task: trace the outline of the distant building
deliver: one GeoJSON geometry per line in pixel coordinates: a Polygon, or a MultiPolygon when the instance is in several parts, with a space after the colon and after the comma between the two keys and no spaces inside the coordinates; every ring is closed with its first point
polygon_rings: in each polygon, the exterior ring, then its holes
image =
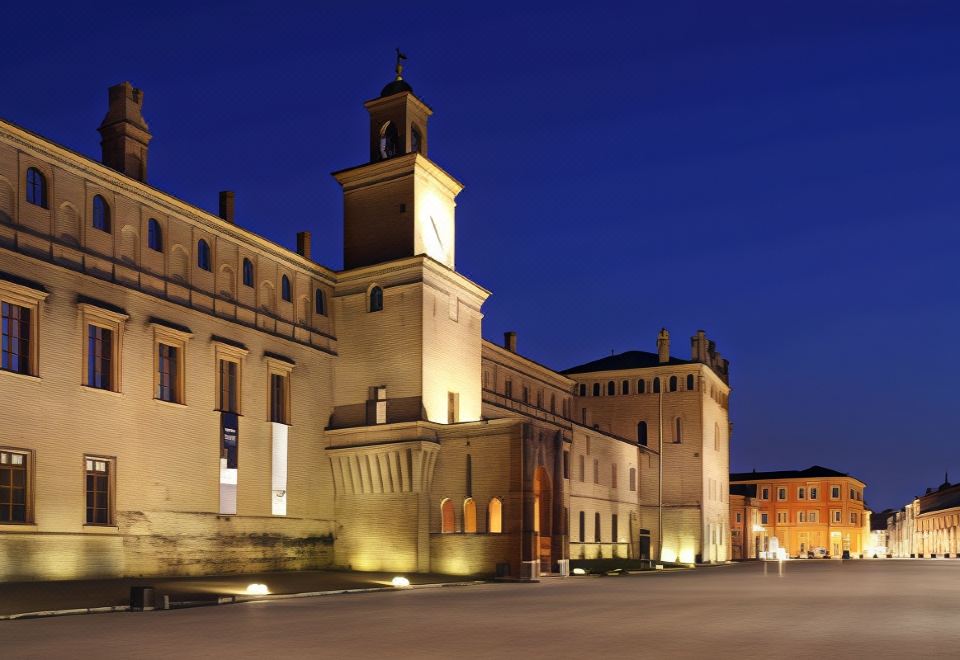
{"type": "Polygon", "coordinates": [[[916,498],[899,511],[887,513],[886,518],[889,543],[889,555],[902,558],[955,558],[960,556],[960,484],[951,484],[946,476],[944,482],[936,488],[928,488],[923,496],[916,498]]]}
{"type": "Polygon", "coordinates": [[[856,557],[863,555],[869,529],[869,516],[864,504],[865,483],[850,475],[819,466],[813,466],[805,470],[735,473],[730,475],[730,485],[756,485],[756,500],[759,511],[759,539],[761,552],[770,552],[782,547],[791,558],[824,555],[840,557],[846,554],[856,557]]]}

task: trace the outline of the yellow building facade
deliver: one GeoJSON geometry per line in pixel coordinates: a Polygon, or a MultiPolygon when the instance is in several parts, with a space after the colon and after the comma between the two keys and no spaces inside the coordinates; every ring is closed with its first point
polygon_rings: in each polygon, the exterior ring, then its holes
{"type": "Polygon", "coordinates": [[[570,557],[658,558],[661,538],[703,534],[676,530],[670,514],[659,527],[660,455],[658,447],[581,418],[575,380],[519,355],[514,335],[501,346],[482,339],[483,304],[490,293],[455,270],[455,198],[463,186],[427,157],[429,109],[399,73],[378,97],[364,104],[370,116],[370,161],[334,174],[344,193],[344,271],[326,268],[311,259],[309,231],[298,233],[298,250],[288,250],[237,225],[231,192],[222,193],[219,215],[208,213],[146,184],[150,131],[141,113],[144,94],[127,83],[110,88],[108,112],[101,127],[103,162],[91,160],[10,123],[0,121],[0,302],[4,308],[0,388],[8,419],[0,434],[0,580],[196,574],[331,567],[531,577],[544,573],[567,573],[570,557]]]}

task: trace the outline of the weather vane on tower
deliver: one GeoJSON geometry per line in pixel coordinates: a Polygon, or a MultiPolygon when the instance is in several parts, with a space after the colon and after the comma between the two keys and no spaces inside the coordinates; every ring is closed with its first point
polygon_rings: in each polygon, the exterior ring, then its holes
{"type": "Polygon", "coordinates": [[[400,51],[399,46],[394,50],[396,50],[396,63],[395,67],[396,75],[396,80],[402,80],[402,74],[403,66],[402,61],[407,59],[407,56],[400,51]]]}

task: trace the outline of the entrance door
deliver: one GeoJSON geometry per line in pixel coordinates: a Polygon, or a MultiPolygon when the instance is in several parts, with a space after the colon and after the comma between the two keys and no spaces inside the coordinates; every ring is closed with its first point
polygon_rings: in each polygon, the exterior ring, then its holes
{"type": "Polygon", "coordinates": [[[640,529],[639,544],[639,558],[642,560],[650,560],[650,548],[651,544],[650,533],[648,529],[640,529]]]}
{"type": "Polygon", "coordinates": [[[543,466],[539,466],[536,470],[534,480],[534,519],[537,549],[539,556],[541,574],[550,574],[552,570],[552,506],[550,480],[543,466]]]}

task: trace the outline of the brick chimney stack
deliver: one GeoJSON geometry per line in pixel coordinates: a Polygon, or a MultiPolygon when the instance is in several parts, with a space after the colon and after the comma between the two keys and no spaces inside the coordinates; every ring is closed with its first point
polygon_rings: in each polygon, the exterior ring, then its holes
{"type": "Polygon", "coordinates": [[[98,129],[101,135],[102,159],[103,164],[134,179],[146,182],[148,145],[152,137],[148,127],[141,113],[143,98],[143,93],[127,81],[109,88],[108,93],[109,104],[107,113],[98,129]]]}
{"type": "Polygon", "coordinates": [[[232,191],[221,191],[219,194],[219,211],[218,215],[224,220],[232,224],[235,224],[234,210],[235,204],[235,193],[232,191]]]}
{"type": "Polygon", "coordinates": [[[311,253],[312,249],[311,242],[311,233],[308,231],[297,232],[297,253],[309,260],[311,260],[311,253]]]}
{"type": "Polygon", "coordinates": [[[664,328],[662,328],[658,335],[657,342],[658,355],[659,363],[664,364],[669,362],[670,358],[670,339],[669,332],[664,328]]]}
{"type": "Polygon", "coordinates": [[[517,333],[514,331],[508,331],[504,333],[504,347],[509,351],[513,353],[517,353],[517,333]]]}

